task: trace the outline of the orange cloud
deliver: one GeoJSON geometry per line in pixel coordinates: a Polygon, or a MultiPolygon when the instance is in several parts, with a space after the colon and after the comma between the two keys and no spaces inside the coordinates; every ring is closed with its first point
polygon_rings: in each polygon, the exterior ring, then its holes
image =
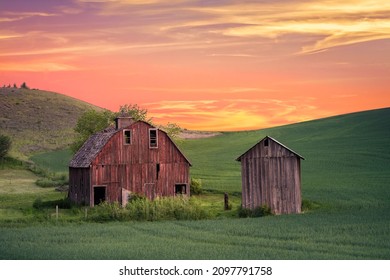
{"type": "Polygon", "coordinates": [[[222,99],[220,100],[177,101],[163,101],[156,103],[147,103],[142,105],[146,107],[157,122],[162,123],[177,120],[179,125],[188,129],[209,130],[211,131],[216,130],[220,131],[231,130],[248,130],[269,127],[282,124],[302,121],[318,117],[326,116],[327,112],[320,110],[314,105],[303,103],[301,99],[282,100],[272,99],[263,99],[259,100],[247,99],[222,99]]]}
{"type": "Polygon", "coordinates": [[[3,12],[0,16],[0,22],[13,22],[23,20],[27,18],[34,17],[48,17],[55,16],[57,15],[53,13],[39,12],[3,12]]]}
{"type": "Polygon", "coordinates": [[[187,26],[195,26],[239,22],[240,25],[227,28],[212,32],[224,34],[225,36],[277,38],[287,34],[302,34],[315,35],[325,37],[311,44],[302,46],[302,53],[313,52],[334,47],[381,39],[390,38],[390,5],[388,1],[336,1],[306,2],[274,3],[238,4],[229,6],[205,8],[193,8],[198,11],[215,15],[209,20],[186,23],[187,26]]]}

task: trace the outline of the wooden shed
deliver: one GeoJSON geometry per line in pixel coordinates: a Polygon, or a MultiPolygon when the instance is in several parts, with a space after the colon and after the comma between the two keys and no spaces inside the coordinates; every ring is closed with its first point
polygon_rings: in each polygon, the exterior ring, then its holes
{"type": "Polygon", "coordinates": [[[301,213],[301,168],[300,161],[303,157],[278,141],[268,136],[267,136],[236,159],[241,162],[242,184],[242,208],[254,209],[259,206],[267,205],[276,214],[301,213]]]}
{"type": "Polygon", "coordinates": [[[151,199],[161,196],[174,196],[178,194],[190,195],[189,180],[189,169],[191,165],[189,161],[165,132],[154,127],[146,122],[140,121],[135,122],[130,118],[116,118],[116,125],[91,136],[74,156],[69,165],[69,197],[72,202],[93,206],[103,201],[116,202],[126,205],[129,194],[136,193],[151,199]]]}

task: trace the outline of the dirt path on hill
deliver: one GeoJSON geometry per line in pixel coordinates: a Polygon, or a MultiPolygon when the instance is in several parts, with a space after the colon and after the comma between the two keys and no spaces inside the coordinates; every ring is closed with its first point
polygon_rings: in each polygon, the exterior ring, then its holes
{"type": "Polygon", "coordinates": [[[199,131],[195,131],[185,130],[180,133],[179,137],[183,139],[193,139],[206,138],[213,137],[223,134],[220,132],[215,132],[199,131]]]}

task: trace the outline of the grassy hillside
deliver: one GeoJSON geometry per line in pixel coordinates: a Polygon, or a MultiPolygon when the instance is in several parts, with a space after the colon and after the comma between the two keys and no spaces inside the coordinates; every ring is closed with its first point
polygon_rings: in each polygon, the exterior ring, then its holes
{"type": "MultiPolygon", "coordinates": [[[[224,133],[215,137],[183,141],[181,149],[190,159],[193,165],[191,169],[192,176],[203,180],[203,188],[219,191],[241,192],[240,164],[234,160],[266,135],[272,136],[306,158],[302,163],[303,199],[313,202],[319,207],[300,215],[271,216],[262,218],[243,219],[222,217],[215,220],[192,221],[134,222],[96,224],[92,223],[70,223],[65,221],[56,223],[53,219],[54,209],[41,219],[46,222],[20,226],[12,217],[20,215],[15,200],[27,214],[33,197],[24,191],[23,197],[19,194],[0,193],[0,214],[11,216],[0,229],[1,258],[6,259],[390,259],[390,244],[387,236],[390,231],[390,149],[390,108],[386,108],[256,131],[224,133]]],[[[59,171],[67,166],[62,162],[67,153],[48,153],[37,156],[42,165],[56,167],[59,171]]],[[[63,194],[55,194],[52,189],[39,194],[44,200],[61,198],[63,194]]],[[[63,212],[62,216],[70,215],[63,212]]]]}
{"type": "Polygon", "coordinates": [[[73,129],[79,117],[85,110],[93,108],[100,109],[100,108],[70,97],[52,92],[20,88],[0,88],[0,129],[1,133],[11,136],[13,143],[11,152],[11,156],[26,159],[28,155],[41,151],[53,150],[67,147],[72,140],[74,134],[73,129]]]}
{"type": "Polygon", "coordinates": [[[255,131],[225,133],[217,137],[195,140],[187,140],[182,144],[182,148],[193,164],[192,173],[194,177],[202,178],[206,188],[234,191],[240,190],[241,183],[240,172],[240,164],[234,160],[267,135],[275,138],[302,155],[305,159],[302,164],[303,193],[313,199],[321,199],[328,196],[330,191],[342,188],[347,192],[364,192],[361,188],[372,186],[378,180],[387,178],[390,167],[390,153],[389,149],[390,137],[390,108],[350,114],[290,125],[255,131]],[[360,188],[354,188],[357,182],[360,188]]]}
{"type": "MultiPolygon", "coordinates": [[[[181,148],[192,162],[191,177],[201,178],[205,189],[234,193],[241,192],[241,184],[240,163],[234,160],[268,134],[306,157],[302,162],[302,195],[304,199],[318,202],[330,209],[348,208],[357,209],[389,205],[390,189],[386,186],[390,185],[390,152],[389,148],[390,138],[390,108],[361,112],[290,125],[255,131],[223,133],[217,137],[186,140],[181,144],[181,148]]],[[[32,159],[44,166],[54,168],[54,171],[66,171],[68,159],[65,152],[57,152],[38,155],[32,159]]]]}
{"type": "MultiPolygon", "coordinates": [[[[184,140],[180,147],[192,163],[191,176],[202,179],[204,188],[218,191],[241,192],[241,184],[240,163],[234,160],[267,135],[272,136],[297,152],[305,158],[302,162],[302,187],[303,197],[312,200],[335,204],[337,201],[341,206],[361,201],[367,201],[367,191],[374,197],[372,203],[387,203],[386,199],[390,198],[390,189],[386,188],[383,182],[389,182],[390,160],[390,108],[381,109],[338,116],[300,123],[255,131],[236,132],[224,133],[216,137],[184,140]]],[[[66,171],[70,154],[63,152],[50,152],[34,156],[32,159],[44,167],[51,168],[55,171],[66,171]]]]}

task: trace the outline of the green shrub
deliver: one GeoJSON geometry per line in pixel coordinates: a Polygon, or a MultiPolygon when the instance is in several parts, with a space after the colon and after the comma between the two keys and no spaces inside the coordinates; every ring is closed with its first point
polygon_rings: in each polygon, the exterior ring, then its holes
{"type": "Polygon", "coordinates": [[[135,193],[132,193],[128,195],[128,202],[130,202],[130,203],[137,200],[146,200],[146,197],[143,195],[135,193]]]}
{"type": "Polygon", "coordinates": [[[302,202],[301,206],[301,210],[302,212],[306,212],[311,210],[318,209],[320,206],[321,205],[317,203],[306,199],[303,199],[302,202]]]}
{"type": "Polygon", "coordinates": [[[33,208],[38,209],[42,209],[43,207],[43,202],[41,198],[39,196],[33,203],[33,208]]]}
{"type": "Polygon", "coordinates": [[[41,178],[43,179],[38,179],[35,184],[39,186],[44,188],[55,187],[55,181],[52,180],[47,178],[41,178]]]}
{"type": "Polygon", "coordinates": [[[70,202],[69,198],[66,197],[66,198],[56,200],[48,201],[43,201],[39,196],[33,203],[33,208],[40,210],[50,208],[54,208],[58,205],[59,208],[64,209],[69,209],[72,207],[72,203],[70,202]]]}
{"type": "Polygon", "coordinates": [[[36,165],[32,163],[33,164],[29,164],[27,169],[31,171],[33,173],[38,176],[45,177],[49,177],[49,171],[47,169],[41,168],[36,165]]]}
{"type": "Polygon", "coordinates": [[[55,187],[67,185],[69,182],[68,175],[65,173],[49,173],[43,170],[42,171],[41,176],[45,176],[44,177],[39,179],[36,181],[36,185],[37,185],[44,188],[55,187]]]}
{"type": "Polygon", "coordinates": [[[273,215],[271,208],[266,205],[261,205],[263,206],[259,206],[254,209],[244,208],[241,205],[238,211],[238,214],[240,218],[255,217],[261,217],[266,216],[273,215]]]}
{"type": "Polygon", "coordinates": [[[126,206],[127,213],[127,216],[129,220],[138,220],[136,221],[148,220],[148,218],[150,214],[149,207],[150,209],[150,201],[145,198],[145,199],[139,197],[131,201],[130,200],[126,206]]]}
{"type": "Polygon", "coordinates": [[[252,212],[252,217],[260,217],[272,215],[272,211],[270,207],[266,205],[261,205],[263,206],[256,207],[252,212]]]}
{"type": "Polygon", "coordinates": [[[243,208],[241,204],[238,211],[238,214],[240,218],[244,218],[251,217],[252,211],[251,209],[247,208],[243,208]]]}
{"type": "Polygon", "coordinates": [[[0,159],[0,169],[25,169],[25,162],[22,161],[17,159],[6,156],[4,158],[0,159]]]}
{"type": "Polygon", "coordinates": [[[125,215],[124,210],[118,202],[110,203],[105,201],[91,209],[90,213],[88,216],[89,219],[96,222],[104,222],[113,220],[116,221],[120,221],[124,220],[125,215]]]}
{"type": "Polygon", "coordinates": [[[171,220],[197,220],[210,218],[210,214],[200,206],[197,200],[183,196],[181,197],[168,197],[158,198],[152,201],[140,196],[132,196],[132,199],[127,203],[126,207],[123,207],[117,202],[112,203],[104,202],[94,207],[91,211],[88,217],[91,220],[99,222],[112,221],[112,220],[119,221],[148,221],[171,220]]]}
{"type": "Polygon", "coordinates": [[[195,195],[202,194],[203,192],[202,184],[202,180],[201,179],[191,178],[190,187],[190,191],[191,195],[195,195]]]}

